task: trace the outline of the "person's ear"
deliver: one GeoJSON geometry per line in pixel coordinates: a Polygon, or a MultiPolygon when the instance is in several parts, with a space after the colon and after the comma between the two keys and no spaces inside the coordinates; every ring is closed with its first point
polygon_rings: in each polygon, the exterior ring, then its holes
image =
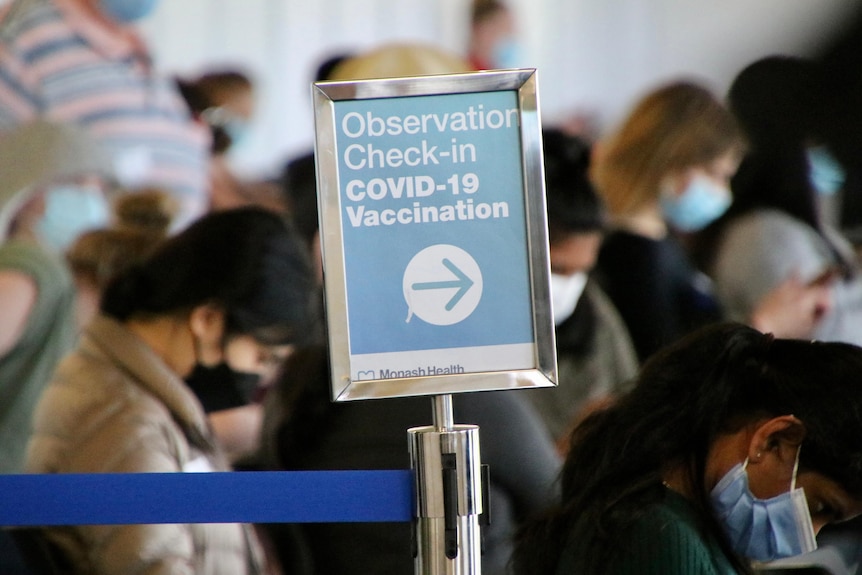
{"type": "Polygon", "coordinates": [[[748,468],[749,488],[756,497],[765,499],[787,492],[791,485],[800,445],[805,435],[805,427],[799,419],[790,414],[760,421],[753,426],[753,431],[749,436],[748,453],[748,468]]]}
{"type": "Polygon", "coordinates": [[[198,351],[200,361],[207,365],[213,365],[221,361],[222,347],[225,325],[225,313],[221,307],[208,303],[197,306],[192,309],[189,319],[190,328],[197,342],[200,347],[198,351]]]}
{"type": "Polygon", "coordinates": [[[759,422],[752,435],[749,443],[748,456],[750,464],[756,464],[768,462],[772,459],[774,463],[786,466],[795,462],[799,446],[802,442],[806,433],[805,427],[801,420],[792,415],[783,415],[759,422]]]}

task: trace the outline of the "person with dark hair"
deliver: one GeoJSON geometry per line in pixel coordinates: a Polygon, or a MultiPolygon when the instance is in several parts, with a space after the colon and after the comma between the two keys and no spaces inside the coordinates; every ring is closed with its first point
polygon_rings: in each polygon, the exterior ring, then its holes
{"type": "Polygon", "coordinates": [[[828,90],[823,68],[816,62],[796,57],[772,56],[754,62],[741,71],[729,89],[729,105],[747,136],[750,149],[732,182],[733,202],[727,214],[706,231],[702,246],[705,269],[714,279],[718,296],[731,319],[738,319],[749,314],[760,298],[781,282],[794,277],[805,283],[820,283],[828,287],[830,300],[811,336],[818,339],[862,344],[862,277],[852,245],[823,216],[824,201],[837,195],[844,183],[845,171],[832,154],[829,139],[824,131],[828,90]]]}
{"type": "Polygon", "coordinates": [[[342,63],[352,58],[355,54],[351,52],[342,52],[327,57],[316,66],[313,81],[317,82],[329,80],[332,76],[333,71],[342,63]]]}
{"type": "Polygon", "coordinates": [[[209,69],[194,78],[177,78],[176,83],[194,118],[201,124],[206,126],[211,134],[211,160],[209,168],[209,209],[217,210],[249,205],[258,205],[280,212],[285,212],[278,186],[271,182],[245,179],[238,176],[230,166],[229,155],[248,137],[256,106],[255,84],[251,76],[243,70],[228,68],[209,69]]]}
{"type": "MultiPolygon", "coordinates": [[[[288,158],[283,166],[279,182],[287,212],[294,226],[309,248],[312,259],[314,277],[322,284],[322,266],[319,242],[317,190],[314,150],[288,158]]],[[[333,79],[333,72],[342,64],[353,58],[356,54],[349,52],[342,52],[326,57],[316,66],[312,81],[316,83],[333,79]]]]}
{"type": "MultiPolygon", "coordinates": [[[[432,401],[427,397],[410,397],[336,403],[330,400],[330,377],[328,348],[322,344],[298,348],[288,359],[276,385],[266,399],[263,447],[272,468],[294,470],[335,469],[404,469],[410,466],[407,429],[432,423],[432,401]]],[[[483,529],[484,550],[481,571],[487,575],[504,575],[511,553],[515,528],[522,521],[537,514],[551,504],[557,495],[555,483],[561,462],[536,413],[522,395],[508,391],[457,394],[452,398],[455,421],[479,425],[482,463],[489,464],[490,525],[483,529]]],[[[399,575],[412,572],[411,527],[408,523],[373,524],[302,524],[301,531],[314,565],[314,573],[346,575],[356,574],[399,575]]],[[[297,532],[291,531],[287,536],[293,549],[297,532]]],[[[276,534],[272,541],[279,546],[286,540],[276,534]]]]}
{"type": "Polygon", "coordinates": [[[862,348],[847,344],[778,339],[740,324],[721,323],[700,329],[656,354],[644,365],[634,389],[612,406],[592,414],[574,430],[561,481],[562,499],[552,512],[524,529],[515,555],[516,574],[577,574],[654,573],[687,575],[749,573],[752,561],[764,562],[813,550],[816,532],[827,523],[843,521],[862,513],[862,389],[858,382],[862,367],[862,348]]]}
{"type": "Polygon", "coordinates": [[[846,173],[846,178],[840,198],[840,209],[838,223],[843,231],[857,244],[862,240],[862,135],[859,130],[851,128],[862,124],[862,5],[851,3],[852,9],[843,20],[841,27],[828,37],[821,40],[821,45],[815,52],[814,60],[821,65],[827,86],[823,95],[826,100],[823,110],[828,113],[821,115],[824,141],[828,142],[830,151],[846,173]]]}
{"type": "Polygon", "coordinates": [[[315,278],[322,285],[322,267],[319,240],[318,203],[314,152],[311,152],[291,159],[286,163],[282,173],[282,186],[292,223],[310,251],[315,278]]]}
{"type": "Polygon", "coordinates": [[[559,380],[557,387],[531,390],[525,392],[558,444],[565,440],[572,425],[584,409],[607,400],[626,387],[637,371],[638,359],[626,327],[612,303],[590,275],[598,254],[606,224],[605,208],[588,178],[591,149],[586,142],[556,129],[543,130],[543,143],[550,253],[552,310],[556,329],[556,345],[559,380]]]}
{"type": "MultiPolygon", "coordinates": [[[[259,208],[243,208],[209,214],[164,242],[141,264],[123,271],[110,282],[101,299],[101,312],[83,332],[77,348],[60,365],[37,406],[25,469],[33,473],[158,472],[228,470],[227,462],[210,428],[201,404],[182,380],[196,369],[216,369],[223,363],[230,372],[265,374],[281,362],[293,345],[302,341],[308,320],[308,263],[304,251],[279,216],[259,208]]],[[[45,532],[81,573],[118,574],[148,571],[217,574],[262,573],[262,561],[252,531],[234,523],[205,525],[134,525],[48,527],[45,532]]]]}
{"type": "Polygon", "coordinates": [[[205,122],[212,132],[212,153],[217,156],[225,154],[231,146],[242,140],[248,131],[248,125],[254,113],[254,85],[249,75],[242,71],[231,69],[206,71],[195,79],[177,79],[178,87],[194,115],[205,122]]]}

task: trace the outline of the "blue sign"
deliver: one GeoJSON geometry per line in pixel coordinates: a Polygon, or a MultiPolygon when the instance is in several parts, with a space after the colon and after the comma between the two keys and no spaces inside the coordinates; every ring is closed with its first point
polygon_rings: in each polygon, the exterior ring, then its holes
{"type": "Polygon", "coordinates": [[[337,102],[335,107],[348,308],[350,348],[352,355],[533,342],[517,92],[498,92],[337,102]]]}
{"type": "Polygon", "coordinates": [[[522,98],[518,89],[507,89],[333,99],[322,114],[328,132],[326,150],[318,137],[319,183],[324,191],[321,195],[325,271],[335,273],[326,280],[331,339],[345,337],[351,381],[421,378],[495,371],[537,369],[536,300],[547,300],[546,288],[535,297],[537,283],[531,259],[535,254],[535,229],[530,229],[531,205],[527,199],[522,98]],[[333,327],[332,311],[343,310],[343,315],[333,327]],[[337,251],[326,244],[330,237],[338,237],[337,251]],[[338,254],[335,268],[332,263],[331,253],[338,254]]]}

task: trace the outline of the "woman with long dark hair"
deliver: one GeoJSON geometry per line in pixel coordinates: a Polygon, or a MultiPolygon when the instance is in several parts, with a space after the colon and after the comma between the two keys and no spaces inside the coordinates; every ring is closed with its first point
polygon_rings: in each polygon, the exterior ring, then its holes
{"type": "MultiPolygon", "coordinates": [[[[258,208],[244,208],[209,214],[161,244],[151,256],[114,277],[102,295],[100,313],[86,327],[75,350],[62,361],[41,398],[33,420],[33,433],[28,448],[27,471],[35,473],[176,472],[225,471],[230,468],[196,395],[183,380],[194,371],[219,369],[234,376],[269,373],[308,332],[310,275],[305,251],[278,215],[258,208]]],[[[78,572],[105,575],[151,572],[232,575],[264,573],[263,560],[252,530],[237,524],[149,525],[69,526],[46,528],[46,534],[78,572]]]]}
{"type": "Polygon", "coordinates": [[[862,366],[862,348],[847,344],[778,339],[739,324],[718,324],[697,331],[655,355],[645,364],[635,388],[614,405],[589,417],[574,432],[562,476],[562,500],[550,514],[524,529],[515,557],[516,573],[580,574],[654,573],[687,575],[747,573],[751,560],[768,561],[812,550],[816,532],[826,523],[848,519],[862,512],[862,388],[858,384],[862,366]]]}

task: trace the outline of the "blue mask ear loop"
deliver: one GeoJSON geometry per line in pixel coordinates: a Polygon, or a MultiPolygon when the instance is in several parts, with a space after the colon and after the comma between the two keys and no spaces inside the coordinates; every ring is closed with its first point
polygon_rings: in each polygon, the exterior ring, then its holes
{"type": "MultiPolygon", "coordinates": [[[[796,487],[796,482],[801,450],[801,443],[799,447],[798,447],[793,469],[790,488],[790,491],[793,491],[796,487]]],[[[750,458],[746,457],[742,465],[743,470],[747,469],[747,466],[750,458]]]]}
{"type": "Polygon", "coordinates": [[[801,443],[798,447],[792,475],[790,490],[791,491],[795,490],[798,469],[800,457],[801,449],[801,443]]]}

